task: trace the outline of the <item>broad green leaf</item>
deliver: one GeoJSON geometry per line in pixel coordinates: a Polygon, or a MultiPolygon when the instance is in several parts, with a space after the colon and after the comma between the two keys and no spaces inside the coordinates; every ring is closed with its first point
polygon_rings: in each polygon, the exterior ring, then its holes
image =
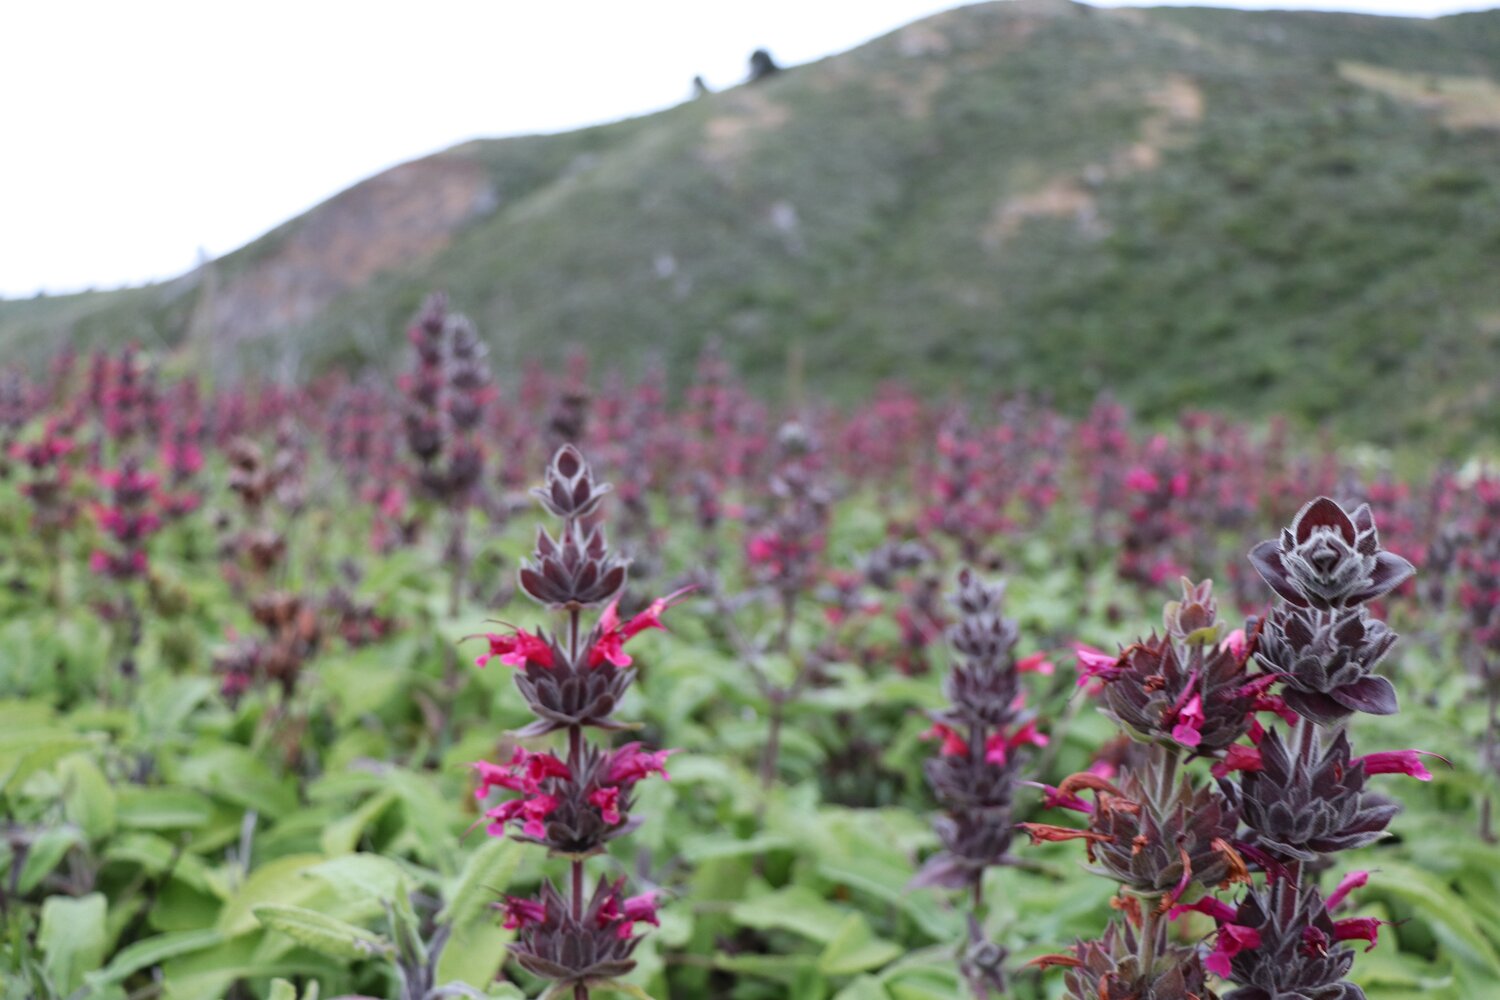
{"type": "Polygon", "coordinates": [[[861,975],[852,981],[835,995],[833,1000],[890,1000],[889,995],[880,979],[867,975],[861,975]]]}
{"type": "Polygon", "coordinates": [[[375,854],[361,853],[332,858],[306,869],[305,876],[324,880],[341,898],[379,903],[398,898],[405,898],[410,891],[410,881],[405,871],[395,861],[375,854]]]}
{"type": "Polygon", "coordinates": [[[107,947],[106,922],[107,903],[103,894],[97,892],[78,898],[55,896],[47,898],[42,904],[37,943],[43,957],[43,967],[60,994],[67,995],[82,985],[84,976],[100,967],[107,947]]]}
{"type": "Polygon", "coordinates": [[[460,982],[481,989],[495,980],[506,957],[506,945],[514,938],[514,932],[505,930],[497,919],[471,921],[455,925],[438,958],[435,980],[440,983],[460,982]]]}
{"type": "Polygon", "coordinates": [[[846,913],[825,900],[817,893],[805,886],[794,884],[751,900],[735,904],[731,910],[732,917],[741,925],[759,930],[777,929],[790,931],[825,945],[834,939],[844,921],[846,913]]]}
{"type": "Polygon", "coordinates": [[[268,1000],[318,1000],[320,992],[319,982],[315,981],[309,983],[303,993],[299,996],[294,985],[286,979],[277,978],[272,980],[268,1000]]]}
{"type": "Polygon", "coordinates": [[[378,955],[390,954],[393,950],[390,942],[368,930],[316,911],[301,907],[279,904],[264,904],[253,908],[253,915],[261,925],[285,934],[302,945],[334,958],[352,960],[378,955]]]}
{"type": "Polygon", "coordinates": [[[244,935],[215,946],[178,956],[165,963],[162,968],[162,980],[167,1000],[223,1000],[233,982],[238,979],[304,976],[324,982],[334,982],[342,975],[345,963],[334,961],[316,952],[303,948],[271,958],[262,957],[260,953],[269,937],[277,935],[262,931],[252,935],[244,935]]]}
{"type": "Polygon", "coordinates": [[[18,886],[22,892],[31,892],[45,877],[56,869],[71,848],[84,845],[84,839],[80,830],[72,826],[59,826],[41,832],[32,843],[21,870],[18,886]]]}
{"type": "Polygon", "coordinates": [[[277,778],[267,764],[246,748],[231,744],[221,744],[184,756],[180,761],[176,780],[273,819],[290,813],[298,807],[294,780],[277,778]]]}
{"type": "Polygon", "coordinates": [[[808,955],[761,955],[755,954],[733,955],[720,953],[715,955],[712,960],[714,967],[731,972],[741,972],[790,983],[801,973],[816,968],[814,956],[808,955]]]}
{"type": "Polygon", "coordinates": [[[507,838],[488,838],[469,858],[463,870],[449,891],[447,902],[438,915],[439,922],[451,924],[456,928],[465,926],[487,910],[488,905],[499,900],[509,885],[522,858],[523,848],[521,844],[507,838]]]}
{"type": "Polygon", "coordinates": [[[5,794],[20,786],[32,775],[61,759],[90,745],[90,740],[71,731],[55,728],[23,727],[15,730],[0,731],[0,794],[5,794]]]}
{"type": "Polygon", "coordinates": [[[420,922],[407,895],[401,894],[386,902],[385,906],[389,926],[396,943],[397,952],[403,964],[424,968],[428,963],[428,952],[425,941],[422,936],[420,922]]]}
{"type": "Polygon", "coordinates": [[[195,829],[207,825],[213,817],[213,803],[200,793],[180,788],[126,788],[119,791],[117,805],[117,821],[121,827],[151,830],[182,829],[195,829]]]}
{"type": "Polygon", "coordinates": [[[1399,862],[1382,861],[1380,868],[1380,879],[1368,892],[1397,897],[1412,905],[1421,920],[1431,928],[1435,936],[1465,961],[1480,966],[1489,974],[1500,977],[1500,957],[1496,954],[1495,945],[1479,930],[1460,896],[1443,883],[1426,872],[1399,862]]]}
{"type": "Polygon", "coordinates": [[[329,855],[348,854],[356,849],[364,833],[365,829],[399,799],[394,791],[386,790],[370,798],[345,817],[328,825],[322,834],[321,845],[324,852],[329,855]]]}
{"type": "Polygon", "coordinates": [[[894,943],[876,938],[865,918],[859,914],[850,914],[841,924],[819,958],[818,967],[826,975],[839,976],[865,972],[885,965],[901,955],[902,949],[894,943]]]}
{"type": "Polygon", "coordinates": [[[643,988],[637,985],[615,980],[600,983],[598,988],[608,992],[613,992],[630,997],[634,1000],[655,1000],[643,988]]]}
{"type": "Polygon", "coordinates": [[[321,892],[329,892],[325,882],[305,876],[306,871],[324,860],[320,855],[292,855],[269,862],[256,869],[225,905],[216,926],[228,938],[254,931],[259,924],[252,911],[262,904],[298,904],[308,902],[321,892]]]}
{"type": "Polygon", "coordinates": [[[96,763],[86,755],[78,754],[67,757],[59,763],[57,770],[63,785],[64,816],[81,829],[91,841],[102,840],[114,830],[116,822],[116,793],[96,763]]]}
{"type": "Polygon", "coordinates": [[[796,844],[791,838],[777,834],[762,834],[742,840],[719,834],[702,834],[683,839],[681,847],[682,856],[687,860],[698,863],[712,859],[756,856],[775,850],[795,848],[796,844]]]}
{"type": "Polygon", "coordinates": [[[215,689],[214,681],[206,677],[158,677],[147,683],[142,689],[136,702],[142,721],[142,730],[160,737],[181,733],[186,721],[200,704],[211,696],[215,689]]]}
{"type": "Polygon", "coordinates": [[[163,837],[145,833],[123,833],[111,839],[104,853],[105,860],[139,865],[146,874],[158,876],[170,871],[173,878],[204,892],[213,892],[215,887],[210,877],[208,864],[198,855],[187,853],[163,837]]]}
{"type": "Polygon", "coordinates": [[[103,985],[120,982],[136,972],[153,968],[171,958],[220,944],[224,937],[216,930],[193,930],[160,935],[136,942],[117,952],[105,968],[89,976],[90,985],[103,985]]]}

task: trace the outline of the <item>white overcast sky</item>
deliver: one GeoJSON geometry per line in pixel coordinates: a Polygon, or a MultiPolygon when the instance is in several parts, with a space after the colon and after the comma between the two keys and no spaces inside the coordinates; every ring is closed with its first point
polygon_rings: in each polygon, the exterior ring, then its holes
{"type": "MultiPolygon", "coordinates": [[[[849,48],[929,14],[962,4],[932,0],[433,0],[421,4],[366,0],[11,0],[0,9],[0,296],[133,284],[179,274],[193,265],[201,247],[213,256],[228,252],[340,190],[388,166],[473,138],[568,129],[668,107],[686,98],[692,76],[701,73],[716,89],[742,80],[749,52],[763,45],[783,64],[804,62],[849,48]]],[[[1287,0],[1228,4],[1427,15],[1493,6],[1496,0],[1287,0]]]]}

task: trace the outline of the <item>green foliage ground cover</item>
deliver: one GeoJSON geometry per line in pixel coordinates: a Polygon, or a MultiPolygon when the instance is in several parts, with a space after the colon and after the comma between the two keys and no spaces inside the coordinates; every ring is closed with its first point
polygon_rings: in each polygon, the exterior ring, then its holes
{"type": "MultiPolygon", "coordinates": [[[[551,862],[478,829],[468,762],[494,755],[505,731],[528,720],[504,666],[473,670],[463,638],[494,616],[525,626],[539,619],[519,600],[501,608],[473,599],[449,614],[436,541],[371,558],[362,511],[314,506],[294,529],[303,587],[352,557],[366,567],[356,591],[399,625],[390,639],[355,649],[334,641],[315,658],[295,699],[260,689],[231,706],[208,667],[227,630],[253,628],[222,577],[207,519],[187,518],[158,539],[134,677],[114,668],[111,627],[93,609],[104,583],[88,574],[81,549],[54,565],[26,527],[25,506],[11,482],[0,485],[5,587],[0,592],[0,927],[0,996],[19,998],[226,997],[397,996],[396,958],[440,952],[436,984],[464,983],[474,996],[535,996],[534,983],[497,983],[508,937],[488,905],[502,892],[530,888],[551,862]]],[[[663,926],[642,945],[634,981],[652,998],[947,1000],[961,995],[952,960],[962,921],[945,894],[906,887],[933,838],[930,797],[921,778],[923,709],[940,705],[939,671],[908,677],[883,664],[827,663],[820,683],[790,709],[779,781],[764,796],[753,771],[765,736],[766,706],[708,601],[674,608],[670,632],[644,635],[633,645],[643,676],[622,716],[645,720],[644,741],[678,748],[670,782],[643,785],[636,812],[646,820],[617,853],[589,862],[664,890],[663,926]]],[[[1373,1000],[1481,998],[1500,976],[1500,849],[1476,838],[1478,796],[1498,790],[1475,756],[1484,711],[1455,662],[1449,623],[1408,599],[1395,602],[1396,624],[1413,629],[1394,672],[1404,711],[1392,721],[1361,719],[1359,745],[1430,748],[1453,760],[1430,784],[1400,786],[1405,809],[1387,842],[1360,852],[1359,865],[1377,870],[1359,912],[1398,921],[1355,969],[1373,1000]]],[[[1164,594],[1123,584],[1086,544],[1079,510],[1064,502],[1030,536],[998,540],[1027,648],[1058,649],[1075,637],[1106,647],[1147,629],[1164,594]]],[[[989,928],[1022,960],[1098,932],[1109,913],[1109,884],[1082,871],[1078,851],[1059,844],[1023,849],[1032,867],[991,871],[989,928]]],[[[1049,781],[1083,768],[1114,729],[1075,688],[1065,655],[1059,672],[1034,691],[1053,742],[1040,767],[1049,781]]],[[[826,558],[840,567],[880,543],[890,501],[862,492],[838,502],[826,558]]],[[[532,518],[522,515],[503,531],[475,523],[482,586],[502,586],[509,565],[531,545],[532,518]]],[[[703,541],[684,529],[664,543],[658,581],[697,564],[703,541]]],[[[808,649],[835,630],[817,602],[803,602],[791,646],[808,649]]],[[[859,625],[865,646],[897,643],[897,627],[887,610],[859,625]]],[[[1014,997],[1056,996],[1060,983],[1019,974],[1014,997]]],[[[739,621],[750,634],[777,626],[752,608],[739,621]]],[[[719,539],[731,553],[740,542],[732,526],[719,539]]]]}

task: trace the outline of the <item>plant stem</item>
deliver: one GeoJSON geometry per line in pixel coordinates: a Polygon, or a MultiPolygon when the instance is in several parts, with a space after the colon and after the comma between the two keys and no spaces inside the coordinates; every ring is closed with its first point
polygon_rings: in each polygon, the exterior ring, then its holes
{"type": "Polygon", "coordinates": [[[1158,765],[1155,770],[1158,781],[1153,794],[1153,804],[1159,814],[1164,813],[1168,802],[1174,791],[1179,761],[1177,750],[1159,744],[1156,749],[1158,756],[1158,765]]]}
{"type": "Polygon", "coordinates": [[[448,560],[450,572],[449,613],[455,618],[461,609],[462,596],[468,565],[466,546],[466,539],[468,518],[466,505],[462,503],[449,511],[451,520],[448,547],[448,560]]]}
{"type": "MultiPolygon", "coordinates": [[[[575,857],[571,863],[571,914],[575,923],[582,924],[584,912],[583,898],[585,877],[583,859],[575,857]]],[[[576,724],[569,727],[568,765],[575,775],[579,770],[584,747],[582,727],[576,724]]],[[[580,610],[575,608],[570,611],[569,632],[569,657],[576,662],[581,653],[579,646],[580,636],[580,610]]],[[[575,983],[573,990],[574,1000],[588,1000],[589,990],[585,983],[575,983]]]]}
{"type": "Polygon", "coordinates": [[[1160,896],[1153,895],[1140,898],[1142,917],[1141,938],[1139,943],[1138,960],[1140,968],[1140,975],[1148,977],[1156,959],[1159,922],[1160,918],[1159,907],[1160,896]]]}

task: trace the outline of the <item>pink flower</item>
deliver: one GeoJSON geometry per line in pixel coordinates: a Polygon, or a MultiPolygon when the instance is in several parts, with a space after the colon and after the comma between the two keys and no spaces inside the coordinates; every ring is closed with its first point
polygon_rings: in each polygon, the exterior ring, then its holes
{"type": "Polygon", "coordinates": [[[1420,759],[1421,755],[1429,755],[1446,760],[1439,755],[1430,751],[1410,750],[1378,752],[1355,758],[1351,763],[1363,763],[1367,775],[1398,773],[1414,777],[1422,781],[1431,781],[1433,776],[1420,759]]]}
{"type": "Polygon", "coordinates": [[[514,667],[523,668],[529,663],[534,663],[544,668],[551,669],[555,662],[552,646],[538,635],[532,635],[519,628],[514,634],[487,634],[483,637],[489,642],[489,650],[475,659],[476,666],[483,668],[491,658],[498,657],[502,663],[514,667]]]}
{"type": "Polygon", "coordinates": [[[1212,766],[1211,772],[1214,777],[1222,778],[1234,771],[1261,771],[1263,767],[1261,753],[1256,747],[1234,744],[1227,748],[1225,757],[1212,766]]]}
{"type": "Polygon", "coordinates": [[[653,774],[661,774],[664,780],[671,780],[665,768],[666,758],[680,751],[668,749],[642,753],[639,742],[632,742],[622,746],[613,753],[607,773],[607,782],[628,787],[653,774]]]}
{"type": "Polygon", "coordinates": [[[592,669],[606,662],[620,668],[631,666],[632,659],[624,650],[624,643],[640,633],[649,629],[667,630],[661,621],[661,615],[669,608],[684,598],[693,588],[687,587],[655,600],[644,610],[622,624],[618,616],[618,599],[606,607],[599,620],[596,638],[589,654],[588,663],[592,669]]]}
{"type": "Polygon", "coordinates": [[[1354,871],[1344,876],[1334,891],[1330,893],[1325,902],[1327,908],[1330,912],[1337,907],[1353,889],[1367,885],[1369,872],[1365,871],[1354,871]]]}
{"type": "Polygon", "coordinates": [[[1278,695],[1262,695],[1255,700],[1253,711],[1257,712],[1269,711],[1274,713],[1290,726],[1295,726],[1299,720],[1299,716],[1287,706],[1283,698],[1278,695]]]}
{"type": "Polygon", "coordinates": [[[1177,722],[1172,731],[1172,738],[1184,746],[1195,747],[1199,745],[1202,739],[1200,729],[1205,720],[1199,695],[1194,694],[1180,710],[1177,715],[1177,722]]]}
{"type": "Polygon", "coordinates": [[[475,791],[475,798],[482,801],[494,787],[499,787],[514,791],[525,791],[523,780],[509,769],[486,761],[478,761],[470,765],[478,771],[480,778],[479,784],[475,791]]]}
{"type": "Polygon", "coordinates": [[[965,740],[953,729],[941,723],[935,723],[931,728],[922,734],[920,738],[924,740],[940,739],[942,743],[940,750],[941,756],[956,756],[966,754],[968,749],[965,740]]]}
{"type": "Polygon", "coordinates": [[[1078,686],[1083,686],[1088,679],[1096,677],[1106,681],[1114,679],[1119,673],[1119,656],[1109,654],[1082,643],[1075,643],[1074,648],[1079,668],[1078,686]]]}
{"type": "Polygon", "coordinates": [[[572,775],[568,765],[549,752],[532,752],[517,746],[509,764],[511,771],[523,773],[529,790],[535,790],[543,779],[554,777],[571,780],[572,775]]]}
{"type": "Polygon", "coordinates": [[[601,816],[605,823],[613,826],[621,822],[621,815],[619,811],[619,802],[620,788],[612,786],[606,786],[595,790],[589,794],[588,801],[600,810],[601,816]]]}
{"type": "Polygon", "coordinates": [[[985,761],[996,766],[1003,766],[1007,760],[1008,750],[1007,742],[1004,733],[996,732],[987,738],[985,746],[985,761]]]}
{"type": "Polygon", "coordinates": [[[1176,905],[1171,908],[1168,914],[1169,920],[1175,920],[1185,912],[1196,912],[1204,914],[1212,918],[1218,923],[1223,924],[1231,923],[1237,918],[1238,910],[1211,896],[1206,896],[1192,903],[1176,905]]]}
{"type": "Polygon", "coordinates": [[[1047,657],[1046,652],[1037,652],[1016,662],[1016,670],[1021,673],[1034,672],[1047,676],[1054,674],[1055,666],[1047,657]]]}
{"type": "Polygon", "coordinates": [[[599,636],[591,648],[588,659],[589,667],[594,668],[606,662],[618,668],[628,667],[633,663],[632,657],[624,651],[624,638],[619,631],[609,631],[599,636]]]}
{"type": "Polygon", "coordinates": [[[1384,922],[1372,917],[1359,917],[1334,921],[1334,937],[1335,941],[1356,940],[1363,940],[1369,943],[1366,951],[1372,950],[1376,946],[1378,937],[1378,928],[1384,922]]]}
{"type": "Polygon", "coordinates": [[[1124,480],[1125,488],[1136,491],[1149,493],[1157,491],[1160,487],[1160,481],[1148,470],[1141,466],[1134,466],[1127,474],[1124,480]]]}
{"type": "Polygon", "coordinates": [[[1086,772],[1108,780],[1112,780],[1118,773],[1119,769],[1116,762],[1106,757],[1100,757],[1092,762],[1086,772]]]}
{"type": "Polygon", "coordinates": [[[661,621],[661,615],[668,609],[683,600],[695,587],[688,586],[653,601],[646,609],[634,616],[621,627],[625,639],[631,638],[643,631],[650,629],[666,630],[661,621]]]}
{"type": "Polygon", "coordinates": [[[544,820],[559,806],[559,800],[554,796],[546,794],[536,794],[526,798],[511,800],[487,811],[486,816],[495,821],[487,829],[492,836],[503,836],[505,823],[521,820],[523,832],[534,839],[542,839],[546,834],[544,820]]]}
{"type": "Polygon", "coordinates": [[[504,912],[503,928],[509,930],[519,930],[529,925],[545,923],[547,916],[545,906],[540,902],[511,896],[507,896],[503,904],[497,904],[504,912]]]}
{"type": "Polygon", "coordinates": [[[1218,932],[1215,949],[1204,961],[1204,967],[1222,978],[1228,978],[1231,973],[1231,959],[1243,950],[1258,948],[1261,944],[1261,937],[1256,929],[1230,923],[1221,925],[1218,932]]]}
{"type": "MultiPolygon", "coordinates": [[[[1046,746],[1049,738],[1038,730],[1034,721],[1025,722],[1015,733],[1008,736],[1000,732],[993,733],[986,741],[985,750],[985,759],[988,764],[1002,765],[1007,761],[1009,751],[1024,744],[1028,744],[1040,747],[1046,746]]],[[[960,744],[960,753],[967,749],[960,744]]]]}
{"type": "Polygon", "coordinates": [[[1047,808],[1064,808],[1087,814],[1093,811],[1092,805],[1078,796],[1070,794],[1062,795],[1057,787],[1036,782],[1026,781],[1021,784],[1042,789],[1044,794],[1043,805],[1047,808]]]}
{"type": "Polygon", "coordinates": [[[634,923],[645,922],[659,927],[658,906],[655,893],[649,892],[624,900],[623,911],[616,933],[622,939],[630,936],[634,923]]]}
{"type": "Polygon", "coordinates": [[[746,554],[749,561],[755,564],[764,564],[773,561],[776,557],[779,550],[779,541],[772,535],[758,535],[749,540],[746,547],[746,554]]]}
{"type": "Polygon", "coordinates": [[[1245,660],[1248,643],[1244,628],[1238,628],[1229,633],[1220,644],[1220,650],[1229,652],[1237,660],[1245,660]]]}

